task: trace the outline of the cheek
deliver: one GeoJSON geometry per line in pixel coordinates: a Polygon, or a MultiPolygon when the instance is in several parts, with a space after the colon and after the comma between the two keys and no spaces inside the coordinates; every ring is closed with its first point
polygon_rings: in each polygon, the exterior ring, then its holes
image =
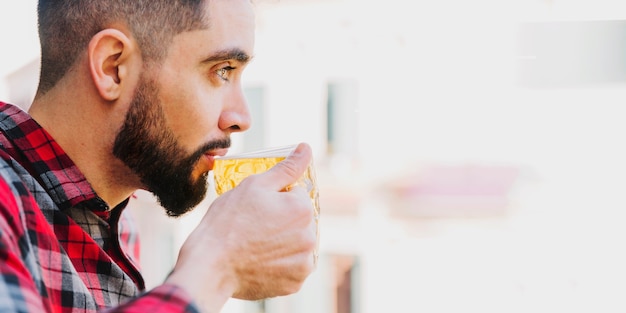
{"type": "Polygon", "coordinates": [[[164,66],[160,74],[159,84],[160,88],[159,96],[165,115],[168,127],[177,138],[179,144],[189,152],[193,152],[200,146],[206,143],[207,139],[221,136],[213,133],[219,132],[218,123],[222,108],[220,100],[221,96],[217,88],[212,88],[208,83],[206,77],[194,69],[187,69],[183,66],[164,66]]]}
{"type": "Polygon", "coordinates": [[[206,142],[212,132],[218,130],[217,125],[220,113],[219,106],[210,94],[188,87],[182,89],[168,97],[164,95],[162,102],[164,106],[165,114],[168,124],[173,133],[177,136],[180,144],[186,147],[188,151],[193,151],[206,142]]]}

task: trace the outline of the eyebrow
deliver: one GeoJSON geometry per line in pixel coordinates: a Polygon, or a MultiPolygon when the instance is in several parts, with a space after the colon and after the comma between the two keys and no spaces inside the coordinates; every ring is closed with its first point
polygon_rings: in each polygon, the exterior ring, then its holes
{"type": "Polygon", "coordinates": [[[253,58],[242,50],[237,48],[232,49],[221,50],[212,54],[203,60],[202,63],[209,63],[222,61],[229,60],[235,60],[241,63],[247,63],[253,58]]]}

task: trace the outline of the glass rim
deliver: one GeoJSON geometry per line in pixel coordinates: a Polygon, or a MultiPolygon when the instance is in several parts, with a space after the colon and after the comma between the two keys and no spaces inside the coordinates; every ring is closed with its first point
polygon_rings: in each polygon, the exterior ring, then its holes
{"type": "Polygon", "coordinates": [[[262,149],[253,151],[246,152],[230,155],[215,157],[215,160],[241,159],[242,158],[254,158],[277,157],[285,157],[295,150],[297,146],[296,144],[287,145],[267,148],[262,149]]]}

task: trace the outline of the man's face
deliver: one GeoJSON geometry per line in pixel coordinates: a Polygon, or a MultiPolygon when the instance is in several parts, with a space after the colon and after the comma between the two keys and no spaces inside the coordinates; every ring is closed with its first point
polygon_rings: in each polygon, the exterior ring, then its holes
{"type": "Polygon", "coordinates": [[[158,88],[151,82],[142,77],[125,121],[115,140],[114,154],[124,162],[140,179],[147,189],[154,193],[161,204],[170,216],[179,216],[187,212],[204,199],[207,189],[207,171],[197,175],[192,175],[196,165],[207,151],[228,148],[230,144],[228,137],[207,142],[192,153],[188,153],[177,141],[174,131],[168,127],[162,106],[158,99],[158,88]]]}
{"type": "Polygon", "coordinates": [[[170,216],[178,216],[190,210],[204,198],[207,190],[207,173],[212,169],[214,156],[223,155],[230,144],[230,134],[248,129],[250,125],[250,116],[241,88],[241,74],[251,55],[254,43],[254,17],[250,0],[212,0],[207,3],[209,23],[208,29],[183,33],[176,36],[169,48],[167,57],[156,71],[146,71],[139,83],[124,123],[115,140],[114,154],[127,165],[140,180],[146,189],[153,192],[170,216]]]}

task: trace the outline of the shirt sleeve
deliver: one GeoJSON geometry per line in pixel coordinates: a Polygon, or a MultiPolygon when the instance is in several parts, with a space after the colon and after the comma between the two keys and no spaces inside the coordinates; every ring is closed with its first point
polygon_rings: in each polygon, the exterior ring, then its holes
{"type": "Polygon", "coordinates": [[[181,287],[171,284],[164,284],[153,289],[119,307],[103,311],[107,313],[141,313],[147,312],[152,313],[166,313],[173,312],[197,313],[201,312],[193,302],[189,294],[181,287]]]}
{"type": "MultiPolygon", "coordinates": [[[[48,302],[42,297],[33,283],[32,279],[21,263],[21,260],[5,248],[7,247],[2,243],[0,246],[0,311],[5,312],[51,312],[52,310],[47,306],[48,302]]],[[[0,230],[0,236],[5,236],[4,232],[0,230]]]]}
{"type": "Polygon", "coordinates": [[[25,229],[20,225],[22,220],[19,215],[19,205],[15,197],[8,184],[2,179],[0,179],[0,312],[48,312],[52,311],[46,297],[42,295],[35,284],[31,273],[28,269],[20,256],[24,252],[29,253],[28,249],[21,248],[20,243],[23,243],[27,235],[25,229]]]}
{"type": "MultiPolygon", "coordinates": [[[[62,303],[52,302],[45,286],[37,286],[35,282],[40,280],[32,276],[36,274],[30,271],[23,257],[24,249],[20,248],[27,239],[28,234],[22,223],[25,217],[20,215],[20,201],[28,201],[29,197],[22,197],[18,200],[5,180],[0,179],[0,312],[51,312],[62,311],[62,303]]],[[[144,293],[121,306],[109,308],[102,311],[108,313],[140,313],[172,313],[176,312],[195,313],[200,312],[189,294],[181,287],[170,284],[164,284],[144,293]]]]}

